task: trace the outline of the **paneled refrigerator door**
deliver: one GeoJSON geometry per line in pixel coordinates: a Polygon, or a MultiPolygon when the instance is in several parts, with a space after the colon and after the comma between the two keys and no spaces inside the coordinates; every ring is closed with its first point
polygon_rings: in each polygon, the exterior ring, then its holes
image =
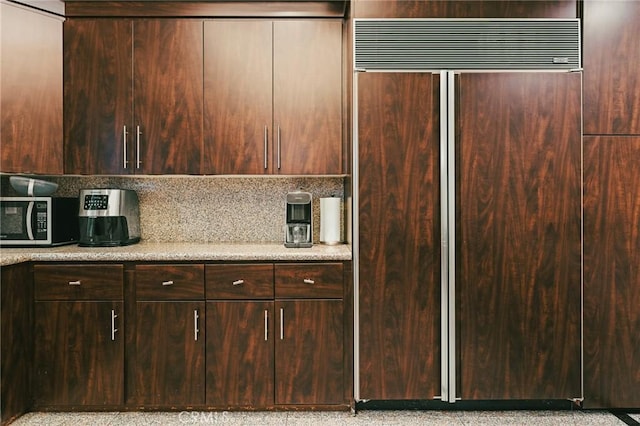
{"type": "Polygon", "coordinates": [[[464,73],[456,76],[455,188],[455,294],[458,365],[457,381],[460,399],[581,399],[581,232],[582,222],[581,197],[581,73],[521,73],[464,73]]]}

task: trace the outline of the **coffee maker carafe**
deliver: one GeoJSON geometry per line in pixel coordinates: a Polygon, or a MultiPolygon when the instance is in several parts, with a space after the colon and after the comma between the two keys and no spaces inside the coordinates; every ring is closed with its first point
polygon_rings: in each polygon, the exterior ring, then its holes
{"type": "Polygon", "coordinates": [[[312,247],[312,197],[310,193],[298,191],[288,193],[286,197],[286,213],[285,236],[285,247],[305,248],[312,247]]]}

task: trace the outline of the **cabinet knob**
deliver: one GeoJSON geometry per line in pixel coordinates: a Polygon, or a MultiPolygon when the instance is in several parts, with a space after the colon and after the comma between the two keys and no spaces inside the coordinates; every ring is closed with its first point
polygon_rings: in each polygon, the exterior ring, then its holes
{"type": "Polygon", "coordinates": [[[302,281],[306,284],[315,284],[315,281],[311,279],[305,279],[302,281]]]}
{"type": "Polygon", "coordinates": [[[236,286],[244,284],[244,280],[240,279],[240,280],[233,281],[232,284],[234,286],[236,286]]]}
{"type": "Polygon", "coordinates": [[[164,286],[170,286],[174,284],[174,281],[170,280],[168,281],[163,281],[162,284],[164,286]]]}
{"type": "Polygon", "coordinates": [[[81,285],[81,281],[79,280],[75,281],[70,281],[69,280],[68,285],[75,286],[79,286],[81,285]]]}

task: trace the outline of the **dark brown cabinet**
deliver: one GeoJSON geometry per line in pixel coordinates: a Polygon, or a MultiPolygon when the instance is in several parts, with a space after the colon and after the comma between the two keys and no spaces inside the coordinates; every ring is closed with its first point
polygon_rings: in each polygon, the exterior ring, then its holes
{"type": "Polygon", "coordinates": [[[1,304],[0,309],[0,395],[1,403],[0,407],[1,417],[0,421],[3,425],[8,423],[31,408],[33,351],[33,284],[30,264],[25,263],[17,265],[5,266],[1,267],[0,296],[1,304]]]}
{"type": "Polygon", "coordinates": [[[455,368],[458,399],[520,399],[579,398],[581,394],[581,164],[580,73],[464,73],[455,76],[456,107],[454,152],[456,164],[452,205],[455,209],[455,269],[455,294],[452,299],[441,293],[441,231],[440,152],[438,76],[430,73],[358,73],[359,224],[360,396],[365,399],[432,399],[440,396],[442,356],[445,342],[441,342],[441,315],[455,322],[455,355],[448,351],[446,361],[455,368]],[[455,317],[440,311],[442,301],[454,306],[455,317]]]}
{"type": "Polygon", "coordinates": [[[440,393],[440,218],[438,206],[440,202],[439,179],[439,148],[437,134],[437,122],[433,115],[436,99],[437,78],[431,74],[403,73],[363,73],[358,75],[359,191],[359,253],[360,395],[366,399],[430,399],[440,393]]]}
{"type": "Polygon", "coordinates": [[[224,174],[339,174],[343,172],[342,98],[342,20],[267,21],[263,20],[212,20],[204,23],[204,142],[203,173],[224,174]]]}
{"type": "Polygon", "coordinates": [[[591,136],[585,137],[584,216],[585,344],[585,394],[584,407],[589,408],[631,408],[640,406],[640,333],[640,288],[638,284],[640,280],[640,203],[637,196],[640,185],[640,136],[591,136]]]}
{"type": "Polygon", "coordinates": [[[204,401],[205,322],[204,285],[204,265],[135,265],[136,301],[135,354],[131,370],[133,384],[132,399],[133,404],[141,406],[184,406],[201,405],[204,401]]]}
{"type": "Polygon", "coordinates": [[[443,0],[406,0],[398,1],[376,0],[353,0],[352,5],[355,17],[360,18],[449,18],[453,17],[460,18],[464,17],[475,18],[576,18],[578,11],[578,0],[511,0],[507,1],[501,0],[457,0],[453,1],[443,0]]]}
{"type": "Polygon", "coordinates": [[[61,174],[63,170],[63,105],[62,82],[62,18],[8,2],[0,3],[2,27],[2,62],[1,66],[2,84],[2,92],[0,110],[0,138],[2,145],[0,152],[0,171],[6,173],[13,172],[24,173],[61,174]]]}
{"type": "Polygon", "coordinates": [[[35,407],[89,407],[120,406],[124,401],[124,328],[123,265],[34,265],[35,313],[34,344],[35,349],[33,399],[35,407]]]}
{"type": "Polygon", "coordinates": [[[584,82],[584,133],[595,135],[640,135],[640,77],[636,66],[640,59],[640,38],[637,24],[640,19],[640,3],[633,0],[623,0],[614,2],[587,0],[584,4],[584,35],[583,50],[584,82]]]}
{"type": "Polygon", "coordinates": [[[456,202],[456,304],[460,358],[460,398],[465,399],[552,399],[581,398],[581,75],[576,73],[493,74],[462,74],[459,81],[457,151],[459,157],[456,202]]]}
{"type": "Polygon", "coordinates": [[[640,406],[640,336],[638,332],[640,325],[638,281],[640,277],[637,266],[640,260],[638,256],[640,221],[637,197],[640,178],[637,165],[640,160],[640,79],[635,65],[640,59],[640,34],[637,24],[640,14],[640,3],[633,1],[610,2],[590,0],[584,2],[583,24],[584,88],[584,243],[584,348],[585,408],[636,408],[640,406]]]}
{"type": "Polygon", "coordinates": [[[344,356],[343,264],[295,264],[207,265],[207,300],[207,326],[207,404],[216,407],[267,407],[277,405],[345,405],[344,356]]]}
{"type": "Polygon", "coordinates": [[[175,19],[152,19],[146,20],[73,18],[64,23],[65,172],[76,174],[199,174],[202,145],[202,21],[175,19]]]}

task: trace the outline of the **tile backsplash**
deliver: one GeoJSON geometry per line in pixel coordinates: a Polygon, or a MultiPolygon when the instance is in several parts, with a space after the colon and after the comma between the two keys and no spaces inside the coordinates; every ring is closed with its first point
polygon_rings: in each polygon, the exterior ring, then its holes
{"type": "MultiPolygon", "coordinates": [[[[280,177],[246,176],[163,176],[65,176],[35,177],[58,183],[59,187],[54,196],[78,196],[80,188],[122,188],[135,190],[139,197],[142,240],[149,242],[227,242],[231,243],[254,242],[283,242],[283,228],[285,221],[285,197],[287,192],[298,190],[310,192],[313,197],[313,208],[314,244],[319,240],[319,197],[338,196],[344,200],[345,188],[345,178],[341,176],[280,177]]],[[[8,181],[8,175],[1,175],[0,179],[2,196],[16,195],[8,181]]]]}

